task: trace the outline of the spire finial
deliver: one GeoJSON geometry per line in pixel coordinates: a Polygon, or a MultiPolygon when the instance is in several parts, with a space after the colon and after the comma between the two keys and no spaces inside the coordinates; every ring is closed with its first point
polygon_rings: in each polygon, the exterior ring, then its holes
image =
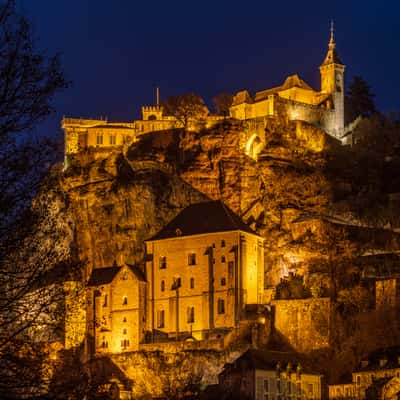
{"type": "Polygon", "coordinates": [[[332,18],[330,26],[330,36],[329,45],[329,49],[332,50],[335,48],[334,31],[334,22],[332,18]]]}

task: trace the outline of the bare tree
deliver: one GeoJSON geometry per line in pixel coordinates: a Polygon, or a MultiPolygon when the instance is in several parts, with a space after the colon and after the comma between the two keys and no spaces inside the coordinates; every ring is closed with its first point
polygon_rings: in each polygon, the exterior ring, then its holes
{"type": "Polygon", "coordinates": [[[218,115],[228,116],[229,114],[229,109],[231,106],[233,101],[233,97],[232,94],[226,93],[221,93],[212,98],[216,111],[218,115]]]}
{"type": "Polygon", "coordinates": [[[203,99],[199,95],[191,93],[181,95],[169,97],[163,105],[164,111],[167,115],[170,115],[176,118],[176,119],[186,131],[190,123],[203,121],[207,116],[208,110],[204,103],[203,99]]]}
{"type": "Polygon", "coordinates": [[[45,391],[51,377],[49,362],[57,351],[56,338],[60,336],[60,319],[54,317],[63,313],[63,294],[61,281],[65,278],[65,270],[70,258],[70,227],[65,216],[65,206],[57,189],[57,175],[50,175],[50,167],[57,158],[57,146],[48,139],[30,141],[23,135],[45,119],[53,110],[51,103],[54,94],[68,85],[61,70],[58,56],[48,58],[36,50],[29,23],[25,16],[17,14],[14,0],[6,0],[0,7],[0,398],[16,398],[39,395],[45,391]]]}

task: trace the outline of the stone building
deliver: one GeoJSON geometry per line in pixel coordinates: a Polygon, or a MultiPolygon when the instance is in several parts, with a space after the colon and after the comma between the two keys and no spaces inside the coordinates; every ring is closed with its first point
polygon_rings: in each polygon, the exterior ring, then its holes
{"type": "Polygon", "coordinates": [[[264,262],[263,239],[251,229],[236,215],[219,200],[191,205],[184,210],[155,236],[145,242],[147,255],[146,272],[148,279],[148,327],[150,331],[158,331],[170,337],[192,336],[198,340],[217,336],[237,326],[246,306],[252,304],[261,304],[264,287],[264,262]]]}
{"type": "Polygon", "coordinates": [[[358,400],[371,399],[387,399],[391,398],[396,399],[400,396],[400,347],[392,347],[390,348],[380,349],[371,353],[366,357],[362,359],[359,365],[352,374],[352,382],[341,383],[329,385],[329,399],[354,399],[358,400]],[[392,391],[396,389],[394,393],[394,397],[385,397],[383,392],[392,391]],[[371,393],[375,393],[373,397],[371,393]]]}
{"type": "Polygon", "coordinates": [[[192,205],[186,208],[158,233],[146,241],[146,264],[145,273],[140,269],[131,265],[94,268],[88,282],[88,334],[91,353],[114,353],[139,350],[139,344],[146,342],[180,340],[191,338],[198,340],[220,338],[238,326],[240,320],[245,319],[246,306],[262,304],[264,285],[264,239],[254,232],[235,214],[220,201],[212,201],[192,205]]]}
{"type": "Polygon", "coordinates": [[[326,386],[322,375],[311,370],[302,364],[294,354],[274,351],[270,351],[248,350],[233,362],[225,365],[223,371],[218,375],[219,384],[219,388],[223,394],[233,394],[235,398],[242,398],[258,400],[263,400],[286,399],[292,400],[303,399],[326,399],[326,386]]]}
{"type": "MultiPolygon", "coordinates": [[[[332,28],[326,56],[320,68],[321,86],[319,91],[312,88],[295,74],[286,78],[283,84],[277,87],[259,91],[252,97],[247,90],[240,91],[234,96],[232,105],[229,110],[229,117],[244,121],[242,144],[248,156],[255,158],[265,144],[265,129],[269,118],[273,118],[284,112],[289,119],[304,121],[322,128],[328,134],[336,138],[345,140],[344,115],[344,66],[338,56],[332,28]]],[[[157,99],[157,106],[142,106],[142,119],[128,122],[118,122],[112,123],[102,119],[98,120],[88,119],[66,118],[62,119],[62,128],[65,133],[65,154],[68,161],[67,156],[91,149],[110,149],[130,144],[143,134],[150,132],[159,131],[182,127],[175,117],[165,114],[157,99]]],[[[221,121],[225,117],[214,115],[208,115],[203,125],[209,127],[221,121]]],[[[193,120],[189,125],[188,129],[196,129],[196,124],[193,120]]]]}
{"type": "MultiPolygon", "coordinates": [[[[290,119],[306,121],[319,126],[330,135],[339,139],[344,135],[344,66],[338,56],[332,28],[327,54],[320,68],[321,82],[321,90],[317,91],[313,89],[297,75],[288,76],[283,84],[277,87],[260,91],[252,96],[245,90],[238,92],[234,97],[230,112],[231,117],[241,120],[264,120],[269,117],[275,116],[279,110],[284,109],[290,119]]],[[[262,140],[258,132],[254,132],[251,140],[262,140]]],[[[246,150],[250,151],[251,143],[246,150]]]]}
{"type": "Polygon", "coordinates": [[[87,312],[87,330],[90,341],[90,353],[118,353],[122,351],[133,351],[138,350],[138,346],[144,339],[146,324],[145,314],[146,300],[145,292],[146,288],[145,278],[141,270],[134,266],[118,266],[113,266],[94,269],[88,282],[88,300],[89,308],[87,312]]]}

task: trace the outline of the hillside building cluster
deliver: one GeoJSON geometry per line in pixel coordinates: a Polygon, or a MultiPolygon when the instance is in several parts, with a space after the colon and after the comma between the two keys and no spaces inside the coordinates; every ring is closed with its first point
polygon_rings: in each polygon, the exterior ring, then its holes
{"type": "MultiPolygon", "coordinates": [[[[364,361],[351,380],[328,386],[323,376],[293,354],[329,349],[331,326],[331,303],[329,298],[311,298],[295,300],[276,300],[270,290],[264,287],[265,261],[265,240],[220,200],[189,205],[159,232],[145,241],[145,257],[143,265],[130,265],[94,266],[86,283],[85,328],[79,339],[84,335],[87,354],[91,357],[119,355],[148,349],[157,350],[169,345],[187,344],[188,348],[217,348],[222,351],[234,340],[243,339],[251,348],[234,361],[225,365],[219,376],[219,388],[257,400],[290,399],[364,399],[369,388],[374,385],[381,391],[396,387],[400,372],[400,357],[370,362],[364,361]],[[266,343],[273,330],[283,335],[290,343],[294,353],[264,352],[258,348],[266,343]],[[316,320],[325,329],[315,329],[316,320]]],[[[320,68],[321,86],[319,92],[313,89],[296,75],[289,76],[281,86],[261,91],[252,96],[245,90],[237,93],[229,110],[230,118],[246,122],[247,130],[243,148],[247,155],[255,158],[265,143],[265,128],[268,119],[276,117],[282,112],[292,120],[305,121],[321,128],[332,137],[345,143],[344,108],[344,66],[338,57],[332,29],[327,54],[320,68]]],[[[142,119],[130,122],[64,118],[62,124],[65,134],[65,158],[84,152],[127,147],[146,133],[162,131],[181,127],[177,119],[164,113],[163,106],[142,107],[142,119]]],[[[377,308],[381,303],[400,298],[398,284],[391,281],[383,281],[376,286],[377,308]]],[[[299,219],[293,225],[292,234],[294,240],[318,226],[312,221],[299,219]]],[[[207,127],[222,121],[223,116],[209,115],[203,123],[207,127]]],[[[196,121],[191,121],[189,129],[198,128],[196,121]]]]}
{"type": "Polygon", "coordinates": [[[93,343],[92,353],[117,353],[123,351],[136,351],[143,342],[166,342],[170,340],[202,340],[222,337],[238,325],[248,306],[263,304],[264,280],[264,240],[220,201],[192,204],[184,210],[156,235],[146,241],[146,265],[144,274],[138,267],[129,265],[97,268],[93,270],[88,283],[90,289],[90,302],[94,305],[88,321],[93,343]]]}
{"type": "MultiPolygon", "coordinates": [[[[229,109],[229,116],[234,119],[245,121],[247,126],[246,139],[244,143],[244,149],[247,154],[255,158],[265,142],[265,129],[268,119],[276,117],[283,112],[291,120],[305,121],[321,128],[329,135],[346,143],[344,120],[344,73],[345,67],[338,56],[332,26],[327,55],[320,67],[321,83],[319,91],[313,89],[296,74],[286,78],[283,84],[277,87],[259,91],[252,97],[247,90],[240,91],[234,95],[232,104],[229,109]]],[[[182,127],[181,123],[172,115],[166,115],[162,106],[158,104],[154,106],[142,106],[142,119],[129,122],[109,122],[105,119],[63,118],[62,127],[65,133],[65,150],[66,160],[69,156],[92,148],[97,149],[109,149],[128,146],[142,135],[150,132],[161,131],[182,127]]],[[[199,124],[209,128],[222,120],[225,116],[214,115],[208,114],[207,118],[199,124]]],[[[198,129],[199,121],[190,121],[188,129],[198,129]]]]}

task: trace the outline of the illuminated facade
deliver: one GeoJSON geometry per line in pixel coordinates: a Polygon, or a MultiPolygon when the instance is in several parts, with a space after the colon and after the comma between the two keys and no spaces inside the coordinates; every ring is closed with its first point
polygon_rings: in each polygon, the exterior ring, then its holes
{"type": "Polygon", "coordinates": [[[88,331],[92,341],[91,353],[114,353],[139,350],[139,343],[157,341],[173,341],[191,338],[200,340],[218,338],[238,326],[239,321],[244,315],[246,306],[252,304],[262,304],[264,285],[264,260],[263,239],[242,222],[240,218],[219,201],[192,204],[185,209],[154,237],[146,241],[146,264],[145,275],[139,268],[132,266],[116,266],[94,269],[88,283],[89,292],[88,331]]]}
{"type": "Polygon", "coordinates": [[[87,285],[89,289],[88,329],[89,335],[92,339],[90,352],[95,353],[116,353],[127,350],[131,351],[138,350],[139,343],[143,341],[145,330],[145,296],[146,284],[144,276],[138,268],[128,265],[122,267],[116,266],[94,269],[87,285]]]}
{"type": "MultiPolygon", "coordinates": [[[[344,66],[337,55],[332,26],[327,55],[320,67],[321,81],[321,90],[317,91],[313,89],[296,75],[289,76],[281,86],[261,91],[252,96],[245,90],[238,92],[234,97],[229,112],[231,118],[245,121],[248,128],[244,138],[244,148],[247,154],[255,158],[265,143],[265,128],[267,119],[278,115],[283,110],[290,120],[302,120],[318,126],[334,137],[341,139],[344,135],[344,66]]],[[[112,149],[130,144],[143,134],[150,132],[159,131],[182,127],[175,117],[164,114],[162,106],[142,106],[142,119],[129,122],[120,122],[112,123],[102,119],[98,120],[73,118],[64,118],[61,123],[65,134],[65,152],[66,156],[90,149],[112,149]]],[[[225,118],[221,116],[208,115],[201,125],[209,127],[225,118]]],[[[198,128],[198,123],[191,121],[188,128],[194,130],[198,128]]]]}
{"type": "Polygon", "coordinates": [[[149,261],[145,264],[149,284],[148,291],[148,318],[150,331],[158,331],[169,337],[183,337],[192,336],[197,339],[216,337],[237,326],[247,304],[261,304],[264,290],[264,262],[263,239],[242,222],[236,215],[220,201],[196,204],[188,207],[160,232],[154,237],[145,242],[149,261]]]}
{"type": "Polygon", "coordinates": [[[318,400],[326,398],[325,393],[325,386],[323,376],[310,370],[302,365],[296,358],[294,354],[281,352],[249,350],[232,363],[225,365],[223,370],[218,377],[220,387],[223,392],[231,394],[233,398],[242,398],[260,400],[273,399],[313,399],[318,400]]]}
{"type": "Polygon", "coordinates": [[[235,95],[230,111],[231,117],[241,120],[249,121],[250,125],[257,121],[261,122],[261,129],[254,129],[247,143],[246,152],[251,156],[253,140],[260,146],[264,145],[262,132],[265,127],[265,119],[276,116],[283,109],[290,120],[302,120],[321,127],[326,133],[340,140],[344,135],[344,71],[345,67],[339,59],[336,49],[332,26],[327,55],[320,67],[321,83],[321,90],[317,91],[313,89],[297,75],[288,76],[281,86],[257,92],[254,96],[250,96],[247,90],[240,91],[235,95]]]}

